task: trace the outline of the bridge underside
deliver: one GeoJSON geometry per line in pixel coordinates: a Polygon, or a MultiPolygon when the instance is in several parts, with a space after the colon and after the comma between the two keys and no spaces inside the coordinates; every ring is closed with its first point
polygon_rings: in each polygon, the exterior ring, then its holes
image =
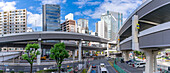
{"type": "MultiPolygon", "coordinates": [[[[150,28],[154,26],[156,26],[163,23],[170,21],[170,1],[166,0],[154,0],[151,2],[140,10],[135,13],[135,15],[138,15],[139,17],[139,22],[137,22],[141,25],[140,26],[139,32],[140,32],[146,29],[150,28]]],[[[119,33],[120,37],[120,41],[122,41],[127,38],[131,36],[132,35],[131,31],[132,33],[132,16],[124,25],[120,31],[119,33]]]]}
{"type": "MultiPolygon", "coordinates": [[[[170,36],[169,38],[170,34],[169,35],[170,31],[170,22],[168,22],[163,24],[150,28],[145,30],[139,33],[138,37],[139,39],[139,48],[142,49],[159,49],[170,48],[170,36]]],[[[128,41],[124,41],[126,42],[120,44],[120,50],[132,50],[132,39],[131,37],[129,40],[125,39],[128,41]]]]}
{"type": "MultiPolygon", "coordinates": [[[[1,42],[0,47],[17,47],[26,48],[24,47],[28,44],[25,42],[16,42],[14,43],[2,43],[1,42]]],[[[82,46],[82,50],[105,50],[108,48],[104,47],[100,47],[88,46],[87,46],[82,46]]],[[[52,48],[55,43],[42,43],[41,45],[42,49],[51,49],[51,46],[52,48]]],[[[74,50],[78,49],[78,46],[75,44],[65,44],[66,46],[66,50],[74,50]]],[[[35,43],[35,42],[34,41],[34,43],[35,43]]]]}

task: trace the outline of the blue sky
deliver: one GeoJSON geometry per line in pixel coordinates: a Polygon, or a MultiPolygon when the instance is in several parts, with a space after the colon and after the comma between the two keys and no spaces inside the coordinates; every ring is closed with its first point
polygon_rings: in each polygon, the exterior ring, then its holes
{"type": "Polygon", "coordinates": [[[74,15],[74,20],[76,20],[80,18],[84,18],[89,20],[89,30],[95,31],[95,23],[100,20],[100,16],[101,14],[106,12],[107,10],[112,11],[119,12],[123,13],[123,19],[125,20],[130,14],[130,13],[140,5],[142,4],[142,0],[1,0],[0,5],[0,11],[5,11],[19,9],[27,9],[27,26],[32,28],[35,29],[35,26],[40,32],[42,29],[42,5],[45,4],[59,4],[61,7],[61,22],[65,21],[64,20],[65,15],[70,14],[68,13],[73,13],[74,15]],[[35,23],[35,19],[36,21],[36,26],[35,23]]]}

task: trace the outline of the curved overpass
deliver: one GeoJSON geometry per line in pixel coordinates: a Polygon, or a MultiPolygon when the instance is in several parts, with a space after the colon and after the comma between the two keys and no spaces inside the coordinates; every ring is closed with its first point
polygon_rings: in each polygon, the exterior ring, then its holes
{"type": "MultiPolygon", "coordinates": [[[[169,40],[170,33],[169,35],[170,31],[170,22],[166,22],[168,23],[164,23],[160,25],[155,26],[140,32],[138,36],[139,40],[139,48],[142,49],[161,49],[170,47],[170,38],[169,40]]],[[[120,50],[132,50],[132,37],[130,36],[131,37],[127,38],[120,43],[120,50]]]]}
{"type": "Polygon", "coordinates": [[[0,37],[0,43],[11,42],[15,42],[30,41],[37,41],[40,37],[41,39],[42,40],[76,40],[91,41],[96,42],[107,43],[109,40],[95,36],[85,34],[77,33],[64,32],[60,32],[48,31],[50,32],[46,31],[42,31],[44,32],[37,32],[25,33],[13,34],[5,35],[0,37]]]}
{"type": "Polygon", "coordinates": [[[132,18],[134,15],[138,15],[138,20],[140,21],[138,21],[140,25],[140,29],[139,32],[157,25],[170,21],[170,1],[168,0],[148,0],[144,3],[134,11],[124,23],[124,24],[121,29],[120,29],[118,34],[120,35],[120,41],[121,41],[127,38],[132,35],[131,30],[132,32],[132,18]]]}

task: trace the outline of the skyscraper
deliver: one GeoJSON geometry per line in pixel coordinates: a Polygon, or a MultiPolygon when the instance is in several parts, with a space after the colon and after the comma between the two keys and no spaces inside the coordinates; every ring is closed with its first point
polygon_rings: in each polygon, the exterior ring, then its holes
{"type": "Polygon", "coordinates": [[[43,15],[43,31],[60,31],[60,6],[55,4],[46,4],[44,5],[43,6],[43,11],[42,9],[43,15]]]}
{"type": "Polygon", "coordinates": [[[116,38],[118,31],[123,23],[123,14],[121,13],[115,12],[107,11],[107,13],[102,14],[101,18],[101,22],[106,22],[107,26],[107,37],[108,39],[114,41],[112,40],[116,40],[116,38]]]}
{"type": "Polygon", "coordinates": [[[78,25],[78,27],[77,32],[80,33],[84,33],[88,34],[89,33],[88,24],[88,20],[86,19],[78,19],[77,23],[78,25]]]}
{"type": "Polygon", "coordinates": [[[17,33],[21,33],[26,32],[27,28],[27,10],[25,9],[20,9],[16,10],[8,11],[0,12],[0,34],[3,34],[1,35],[6,34],[17,33]]]}

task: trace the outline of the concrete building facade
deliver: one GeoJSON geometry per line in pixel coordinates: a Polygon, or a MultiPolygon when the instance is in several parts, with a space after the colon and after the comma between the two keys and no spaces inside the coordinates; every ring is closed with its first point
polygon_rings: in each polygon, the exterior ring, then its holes
{"type": "Polygon", "coordinates": [[[77,24],[77,32],[80,33],[89,34],[88,24],[88,20],[86,19],[78,19],[77,24]]]}
{"type": "Polygon", "coordinates": [[[75,30],[76,26],[75,28],[76,21],[74,20],[68,20],[66,21],[59,25],[61,25],[61,31],[66,32],[77,32],[75,30]]]}
{"type": "Polygon", "coordinates": [[[1,35],[15,33],[21,33],[26,32],[27,28],[27,10],[25,9],[17,9],[19,10],[8,11],[0,12],[0,33],[1,35]]]}

